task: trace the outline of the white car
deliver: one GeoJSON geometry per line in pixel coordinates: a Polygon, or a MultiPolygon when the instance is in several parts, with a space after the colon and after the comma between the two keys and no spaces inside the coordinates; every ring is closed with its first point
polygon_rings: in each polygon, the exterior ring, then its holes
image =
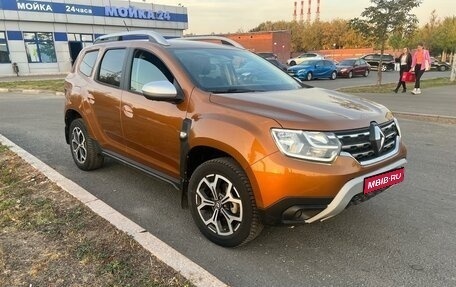
{"type": "Polygon", "coordinates": [[[293,66],[302,63],[303,61],[310,60],[321,60],[325,58],[324,56],[316,53],[303,53],[297,57],[293,58],[287,60],[287,65],[289,66],[293,66]]]}

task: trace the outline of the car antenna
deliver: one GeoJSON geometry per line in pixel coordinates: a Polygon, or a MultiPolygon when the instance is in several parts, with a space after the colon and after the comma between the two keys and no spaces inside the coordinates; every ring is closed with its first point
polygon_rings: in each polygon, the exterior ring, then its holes
{"type": "Polygon", "coordinates": [[[129,29],[127,25],[126,24],[125,20],[123,20],[124,25],[127,31],[128,33],[129,31],[129,29]]]}

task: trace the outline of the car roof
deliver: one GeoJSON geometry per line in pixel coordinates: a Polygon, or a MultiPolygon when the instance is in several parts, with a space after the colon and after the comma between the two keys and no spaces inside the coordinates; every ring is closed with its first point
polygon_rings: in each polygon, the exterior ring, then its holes
{"type": "Polygon", "coordinates": [[[245,49],[241,44],[229,38],[218,36],[195,36],[180,38],[171,38],[167,39],[159,33],[148,30],[139,30],[135,31],[131,31],[114,33],[101,36],[94,40],[94,46],[132,46],[138,45],[143,47],[149,45],[154,45],[161,46],[164,50],[168,47],[181,48],[215,48],[219,49],[222,47],[229,47],[239,49],[245,49]]]}

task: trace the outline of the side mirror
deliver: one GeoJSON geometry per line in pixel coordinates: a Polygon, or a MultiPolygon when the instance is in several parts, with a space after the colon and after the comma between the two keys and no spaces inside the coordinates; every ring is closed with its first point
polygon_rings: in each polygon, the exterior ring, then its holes
{"type": "Polygon", "coordinates": [[[164,81],[156,81],[150,82],[146,84],[142,87],[142,92],[145,97],[150,100],[161,101],[165,101],[178,102],[183,99],[179,96],[177,91],[174,85],[168,81],[162,80],[164,81]]]}

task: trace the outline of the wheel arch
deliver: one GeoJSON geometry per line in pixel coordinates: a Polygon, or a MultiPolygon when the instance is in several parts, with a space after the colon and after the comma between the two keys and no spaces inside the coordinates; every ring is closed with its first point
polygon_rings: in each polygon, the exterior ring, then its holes
{"type": "Polygon", "coordinates": [[[205,162],[213,159],[226,157],[230,158],[242,168],[246,174],[252,188],[253,193],[257,202],[257,204],[262,202],[261,194],[259,191],[259,187],[252,171],[250,167],[249,159],[244,157],[236,148],[225,143],[219,141],[204,145],[197,145],[188,150],[181,170],[182,175],[181,198],[182,207],[186,207],[188,187],[189,182],[192,175],[197,168],[199,166],[205,162]]]}
{"type": "Polygon", "coordinates": [[[68,145],[69,143],[69,128],[71,124],[71,122],[75,120],[75,119],[82,118],[81,114],[75,110],[73,109],[67,109],[65,113],[65,119],[64,117],[65,123],[65,138],[68,145]]]}

